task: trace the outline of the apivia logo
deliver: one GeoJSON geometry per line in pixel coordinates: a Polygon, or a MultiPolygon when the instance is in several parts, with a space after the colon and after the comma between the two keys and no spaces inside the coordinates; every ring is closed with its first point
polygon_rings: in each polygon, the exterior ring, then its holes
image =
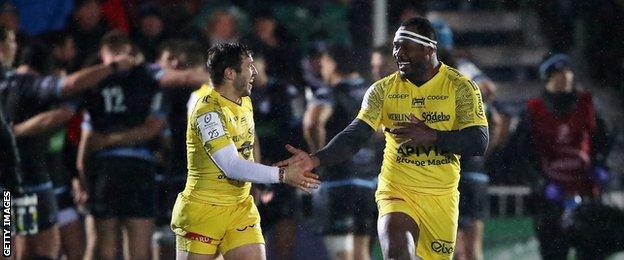
{"type": "Polygon", "coordinates": [[[422,114],[422,118],[428,123],[434,123],[438,122],[449,121],[451,117],[450,115],[445,114],[442,112],[423,112],[422,114]]]}
{"type": "Polygon", "coordinates": [[[412,108],[421,108],[425,107],[425,99],[424,97],[422,98],[412,98],[412,108]]]}
{"type": "Polygon", "coordinates": [[[388,97],[390,99],[404,99],[408,97],[410,95],[408,94],[402,94],[396,93],[394,94],[389,94],[388,97]]]}
{"type": "Polygon", "coordinates": [[[454,242],[441,240],[436,240],[431,243],[431,248],[434,252],[442,254],[452,254],[454,251],[454,242]]]}

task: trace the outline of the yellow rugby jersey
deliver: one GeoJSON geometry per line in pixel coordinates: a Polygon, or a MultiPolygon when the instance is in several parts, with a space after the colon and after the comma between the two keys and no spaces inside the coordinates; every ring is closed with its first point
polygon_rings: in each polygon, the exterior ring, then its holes
{"type": "Polygon", "coordinates": [[[211,86],[207,84],[203,84],[200,88],[192,92],[187,103],[187,116],[191,115],[195,106],[195,105],[200,98],[206,96],[207,94],[212,88],[211,86]]]}
{"type": "Polygon", "coordinates": [[[240,156],[247,160],[253,161],[254,124],[252,104],[250,97],[243,97],[240,105],[225,98],[211,87],[206,87],[204,95],[196,103],[191,113],[187,127],[187,151],[188,173],[185,189],[182,193],[189,198],[217,205],[232,205],[244,201],[249,195],[251,183],[229,179],[212,159],[210,154],[232,143],[236,146],[240,156]]]}
{"type": "MultiPolygon", "coordinates": [[[[374,83],[367,92],[357,118],[364,121],[375,130],[382,126],[386,129],[394,129],[397,122],[408,121],[411,113],[432,128],[441,131],[459,130],[472,126],[487,126],[481,95],[477,86],[457,71],[449,66],[442,64],[437,75],[419,87],[409,81],[401,79],[399,71],[374,83]]],[[[400,141],[396,140],[393,135],[384,130],[386,143],[378,190],[392,189],[396,184],[403,189],[419,193],[439,195],[446,194],[457,190],[460,168],[459,155],[449,154],[435,147],[399,147],[400,141]]]]}

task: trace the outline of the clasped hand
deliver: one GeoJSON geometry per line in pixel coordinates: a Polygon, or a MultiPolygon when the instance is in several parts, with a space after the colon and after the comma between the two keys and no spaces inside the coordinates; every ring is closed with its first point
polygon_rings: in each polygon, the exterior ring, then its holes
{"type": "Polygon", "coordinates": [[[436,141],[437,137],[436,131],[428,126],[422,121],[415,117],[414,115],[410,114],[410,122],[399,122],[395,124],[395,128],[388,130],[397,140],[400,144],[399,145],[400,147],[407,146],[417,147],[422,146],[430,146],[436,141]]]}
{"type": "Polygon", "coordinates": [[[311,193],[311,189],[317,189],[320,184],[319,176],[311,172],[318,165],[318,161],[316,161],[307,153],[290,145],[286,145],[286,149],[293,155],[291,157],[285,160],[278,162],[273,165],[280,167],[284,167],[284,178],[283,182],[299,189],[307,193],[311,193]]]}

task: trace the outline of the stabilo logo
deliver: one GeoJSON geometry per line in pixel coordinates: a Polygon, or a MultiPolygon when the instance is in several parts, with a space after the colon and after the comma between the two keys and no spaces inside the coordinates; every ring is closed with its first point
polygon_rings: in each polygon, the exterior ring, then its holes
{"type": "Polygon", "coordinates": [[[442,112],[423,112],[422,115],[423,119],[428,123],[434,123],[438,122],[449,121],[451,117],[450,115],[445,114],[442,112]]]}
{"type": "Polygon", "coordinates": [[[441,240],[436,240],[431,243],[431,248],[434,252],[442,254],[452,254],[454,251],[454,242],[441,240]]]}

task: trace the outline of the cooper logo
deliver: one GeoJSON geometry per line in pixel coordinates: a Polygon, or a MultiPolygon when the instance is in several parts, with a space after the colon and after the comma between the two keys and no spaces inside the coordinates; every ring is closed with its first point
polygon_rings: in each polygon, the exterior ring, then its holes
{"type": "Polygon", "coordinates": [[[408,94],[392,94],[388,95],[388,98],[391,99],[404,99],[408,97],[410,95],[408,94]]]}
{"type": "Polygon", "coordinates": [[[430,95],[429,97],[428,95],[426,99],[429,100],[436,101],[440,101],[448,99],[449,96],[443,95],[430,95]]]}
{"type": "Polygon", "coordinates": [[[452,254],[454,251],[454,242],[441,240],[436,240],[431,243],[431,248],[434,252],[442,254],[452,254]]]}
{"type": "Polygon", "coordinates": [[[422,115],[423,119],[428,123],[434,123],[438,122],[449,121],[451,117],[450,115],[447,115],[442,112],[423,112],[422,115]]]}
{"type": "Polygon", "coordinates": [[[425,106],[425,98],[412,98],[412,108],[421,108],[425,106]]]}

